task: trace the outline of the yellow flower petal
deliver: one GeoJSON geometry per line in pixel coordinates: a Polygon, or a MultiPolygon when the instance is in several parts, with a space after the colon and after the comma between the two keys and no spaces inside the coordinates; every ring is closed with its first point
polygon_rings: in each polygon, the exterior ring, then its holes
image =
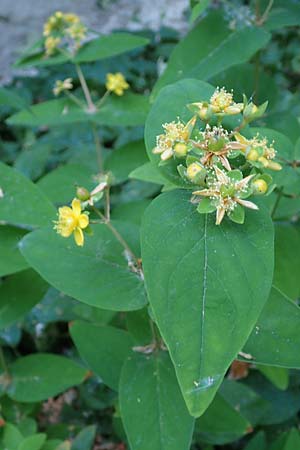
{"type": "Polygon", "coordinates": [[[71,217],[73,216],[73,212],[71,208],[67,206],[62,206],[64,207],[60,207],[58,211],[59,212],[59,216],[63,218],[71,217]]]}
{"type": "Polygon", "coordinates": [[[83,229],[87,227],[89,223],[89,217],[85,214],[81,214],[78,219],[78,223],[80,228],[83,229]]]}
{"type": "Polygon", "coordinates": [[[81,211],[81,203],[79,199],[75,198],[74,198],[72,202],[72,208],[74,215],[78,217],[79,215],[80,217],[81,211]]]}
{"type": "Polygon", "coordinates": [[[84,242],[84,236],[83,232],[81,228],[77,227],[74,231],[74,237],[75,241],[78,246],[83,246],[84,242]]]}

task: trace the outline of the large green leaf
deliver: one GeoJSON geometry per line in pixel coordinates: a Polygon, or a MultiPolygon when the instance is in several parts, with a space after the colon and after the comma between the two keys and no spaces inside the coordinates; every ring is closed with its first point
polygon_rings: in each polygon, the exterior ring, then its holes
{"type": "Polygon", "coordinates": [[[113,33],[106,36],[102,36],[87,43],[79,49],[74,58],[73,61],[77,63],[97,61],[115,56],[146,45],[148,44],[149,40],[143,37],[124,32],[120,33],[113,33]]]}
{"type": "Polygon", "coordinates": [[[20,402],[36,402],[45,400],[58,394],[75,385],[82,383],[87,375],[88,371],[71,360],[65,357],[52,354],[41,353],[34,354],[20,358],[15,362],[9,366],[11,380],[7,390],[8,395],[13,399],[20,402]]]}
{"type": "Polygon", "coordinates": [[[53,56],[50,58],[46,58],[44,51],[41,50],[43,44],[43,40],[39,40],[20,57],[16,64],[17,67],[32,66],[47,66],[66,63],[66,62],[83,63],[101,60],[115,56],[146,45],[149,41],[149,40],[141,36],[123,32],[117,32],[107,35],[101,36],[90,41],[83,45],[77,52],[73,58],[71,54],[60,54],[53,56]]]}
{"type": "Polygon", "coordinates": [[[81,357],[86,363],[91,370],[101,377],[104,383],[113,389],[118,390],[119,379],[122,366],[130,351],[133,345],[133,341],[128,333],[123,330],[107,326],[96,326],[87,322],[77,321],[71,324],[70,332],[81,357]]]}
{"type": "MultiPolygon", "coordinates": [[[[84,248],[77,247],[72,237],[68,239],[63,238],[50,228],[41,229],[27,235],[20,243],[20,249],[25,258],[36,271],[52,285],[62,292],[90,305],[105,309],[122,311],[138,309],[144,306],[147,300],[145,294],[143,281],[138,275],[129,269],[128,262],[123,248],[105,224],[99,224],[93,227],[93,235],[86,237],[84,248]]],[[[132,224],[114,223],[118,229],[129,241],[135,252],[138,252],[138,243],[139,235],[138,228],[132,224]]]]}
{"type": "Polygon", "coordinates": [[[233,31],[229,30],[227,23],[222,15],[214,12],[206,16],[185,38],[181,40],[172,53],[166,69],[156,84],[153,91],[153,95],[156,95],[162,87],[183,78],[195,78],[206,80],[232,66],[246,62],[261,48],[267,44],[270,38],[270,34],[261,28],[255,27],[247,27],[233,31]]]}
{"type": "Polygon", "coordinates": [[[42,433],[39,433],[34,435],[26,437],[20,445],[19,445],[17,450],[41,450],[42,447],[46,440],[46,434],[42,433]]]}
{"type": "Polygon", "coordinates": [[[284,433],[274,442],[270,448],[270,450],[297,450],[300,446],[300,436],[299,432],[296,428],[292,428],[292,429],[284,433]]]}
{"type": "Polygon", "coordinates": [[[29,266],[19,251],[18,247],[18,243],[23,236],[26,232],[22,229],[9,226],[0,226],[0,252],[1,256],[0,261],[0,277],[3,276],[20,271],[29,266]]]}
{"type": "Polygon", "coordinates": [[[275,259],[274,282],[275,286],[283,292],[289,297],[294,300],[298,299],[300,292],[300,231],[297,226],[285,223],[286,224],[276,224],[275,229],[275,259]]]}
{"type": "MultiPolygon", "coordinates": [[[[95,187],[96,183],[93,179],[92,173],[90,169],[82,164],[76,164],[70,163],[63,166],[61,166],[48,173],[38,181],[37,185],[47,196],[51,201],[57,204],[65,204],[70,202],[75,196],[77,186],[83,186],[89,190],[95,187]]],[[[97,171],[97,168],[95,168],[95,175],[97,171]]]]}
{"type": "Polygon", "coordinates": [[[190,446],[194,422],[193,418],[189,415],[183,400],[170,359],[166,352],[156,352],[149,356],[141,354],[133,354],[129,357],[122,370],[119,390],[120,394],[120,406],[122,419],[130,445],[131,450],[189,450],[190,446]]]}
{"type": "Polygon", "coordinates": [[[148,97],[141,95],[128,92],[121,97],[113,95],[109,98],[101,108],[92,113],[80,107],[67,98],[57,99],[48,101],[31,106],[11,116],[6,122],[10,125],[17,125],[33,127],[46,125],[51,126],[56,126],[84,122],[91,122],[102,125],[115,126],[135,126],[144,124],[148,111],[148,97]]]}
{"type": "Polygon", "coordinates": [[[0,162],[0,221],[6,223],[14,225],[20,225],[26,227],[34,227],[48,224],[55,216],[55,211],[54,207],[40,189],[19,172],[12,168],[0,162]]]}
{"type": "Polygon", "coordinates": [[[244,352],[252,356],[254,362],[270,365],[294,368],[300,369],[300,357],[299,353],[300,337],[299,331],[300,327],[300,308],[279,290],[273,286],[268,302],[265,305],[261,314],[244,348],[244,352]]]}
{"type": "Polygon", "coordinates": [[[213,401],[204,414],[195,422],[195,433],[198,440],[219,445],[231,442],[238,439],[244,435],[250,427],[250,423],[219,394],[217,394],[213,401]]]}
{"type": "Polygon", "coordinates": [[[161,90],[152,107],[146,121],[145,130],[145,141],[148,154],[150,160],[153,164],[168,179],[177,186],[187,187],[187,183],[180,177],[177,168],[180,161],[170,160],[164,166],[157,166],[160,160],[160,156],[151,152],[156,144],[156,136],[160,135],[163,131],[162,125],[168,122],[176,121],[177,117],[186,122],[193,116],[187,107],[187,104],[195,102],[209,99],[214,91],[214,87],[204,82],[191,79],[187,79],[168,86],[161,90]]]}
{"type": "Polygon", "coordinates": [[[0,284],[0,329],[3,329],[11,325],[20,319],[40,301],[41,301],[47,290],[48,286],[46,282],[37,274],[33,270],[29,269],[9,277],[0,284]]]}
{"type": "Polygon", "coordinates": [[[292,0],[277,0],[270,12],[267,21],[265,25],[264,25],[267,30],[272,31],[280,29],[286,26],[300,26],[300,5],[292,0]]]}
{"type": "Polygon", "coordinates": [[[247,211],[245,225],[231,224],[227,218],[221,225],[216,227],[214,215],[200,215],[190,200],[191,194],[185,191],[171,191],[156,198],[145,212],[142,230],[142,258],[149,299],[162,335],[170,351],[182,391],[190,412],[193,416],[200,416],[211,402],[219,386],[228,367],[246,341],[259,316],[270,290],[273,272],[273,225],[264,208],[259,211],[247,211]]]}

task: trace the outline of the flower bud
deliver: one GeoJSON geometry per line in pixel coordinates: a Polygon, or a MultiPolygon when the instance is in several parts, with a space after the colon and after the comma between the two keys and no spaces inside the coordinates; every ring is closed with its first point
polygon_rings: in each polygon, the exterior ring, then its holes
{"type": "Polygon", "coordinates": [[[86,201],[90,199],[90,193],[86,188],[82,187],[77,187],[76,192],[76,196],[79,200],[84,201],[86,201]]]}
{"type": "Polygon", "coordinates": [[[263,164],[264,167],[268,167],[269,165],[269,161],[263,156],[262,156],[258,158],[258,161],[263,164]]]}
{"type": "Polygon", "coordinates": [[[252,186],[254,189],[254,193],[259,194],[265,194],[268,190],[268,185],[266,181],[262,179],[255,179],[257,180],[253,181],[252,186]]]}
{"type": "Polygon", "coordinates": [[[198,163],[196,162],[194,162],[187,167],[186,171],[186,175],[189,180],[194,183],[197,183],[201,181],[204,177],[206,173],[205,169],[198,163]]]}
{"type": "Polygon", "coordinates": [[[259,158],[259,154],[257,150],[253,148],[252,147],[246,155],[246,159],[250,161],[257,161],[259,158]]]}
{"type": "Polygon", "coordinates": [[[179,157],[183,157],[186,156],[188,147],[187,146],[186,144],[182,143],[178,143],[174,146],[174,150],[175,156],[179,157]]]}
{"type": "Polygon", "coordinates": [[[276,171],[280,171],[282,168],[282,167],[279,163],[272,161],[268,161],[268,163],[266,167],[272,170],[276,171]]]}

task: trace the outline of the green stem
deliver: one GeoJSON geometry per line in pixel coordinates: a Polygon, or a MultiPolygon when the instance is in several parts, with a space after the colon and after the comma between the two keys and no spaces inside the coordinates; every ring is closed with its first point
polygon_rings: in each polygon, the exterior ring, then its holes
{"type": "Polygon", "coordinates": [[[106,99],[110,94],[111,92],[108,90],[107,90],[100,100],[96,103],[97,108],[99,108],[101,105],[102,107],[102,105],[106,99]]]}
{"type": "Polygon", "coordinates": [[[97,156],[98,165],[100,172],[103,172],[103,161],[102,148],[97,129],[96,125],[93,123],[92,122],[92,127],[93,135],[95,143],[96,152],[97,156]]]}
{"type": "Polygon", "coordinates": [[[89,110],[93,112],[96,111],[96,108],[92,100],[91,95],[84,76],[80,66],[78,65],[80,64],[75,64],[76,70],[82,89],[84,93],[85,97],[88,107],[89,110]]]}
{"type": "Polygon", "coordinates": [[[110,221],[110,187],[108,186],[105,190],[105,212],[106,210],[105,214],[107,221],[110,221]]]}
{"type": "Polygon", "coordinates": [[[261,26],[261,25],[265,24],[264,23],[267,19],[272,7],[273,7],[274,1],[275,0],[269,0],[269,2],[264,12],[260,18],[258,19],[257,24],[261,26]]]}
{"type": "Polygon", "coordinates": [[[68,91],[66,89],[65,93],[70,100],[71,100],[81,108],[85,107],[84,106],[84,104],[78,99],[77,98],[77,97],[68,91]]]}
{"type": "Polygon", "coordinates": [[[260,52],[258,51],[255,57],[255,67],[254,86],[254,103],[257,103],[258,101],[259,82],[260,80],[260,52]]]}
{"type": "Polygon", "coordinates": [[[95,213],[102,219],[102,221],[111,231],[122,246],[128,253],[130,255],[137,265],[139,264],[138,258],[134,253],[126,241],[111,223],[97,208],[93,206],[92,208],[95,213]]]}
{"type": "Polygon", "coordinates": [[[282,186],[279,190],[278,188],[277,197],[275,203],[272,210],[271,215],[272,219],[274,219],[275,214],[278,207],[280,201],[283,195],[283,188],[282,186]]]}

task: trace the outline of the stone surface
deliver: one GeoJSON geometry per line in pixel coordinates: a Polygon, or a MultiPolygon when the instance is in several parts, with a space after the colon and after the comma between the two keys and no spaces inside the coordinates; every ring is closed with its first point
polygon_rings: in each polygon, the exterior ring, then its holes
{"type": "Polygon", "coordinates": [[[143,28],[150,28],[156,30],[162,25],[170,26],[182,31],[187,26],[184,17],[184,12],[189,6],[188,0],[71,0],[0,0],[0,15],[1,47],[2,53],[0,63],[0,84],[7,83],[15,71],[11,66],[19,52],[37,39],[41,35],[43,24],[47,17],[57,10],[61,10],[65,12],[73,12],[80,15],[85,24],[99,32],[107,33],[115,29],[122,29],[137,30],[143,28]]]}

